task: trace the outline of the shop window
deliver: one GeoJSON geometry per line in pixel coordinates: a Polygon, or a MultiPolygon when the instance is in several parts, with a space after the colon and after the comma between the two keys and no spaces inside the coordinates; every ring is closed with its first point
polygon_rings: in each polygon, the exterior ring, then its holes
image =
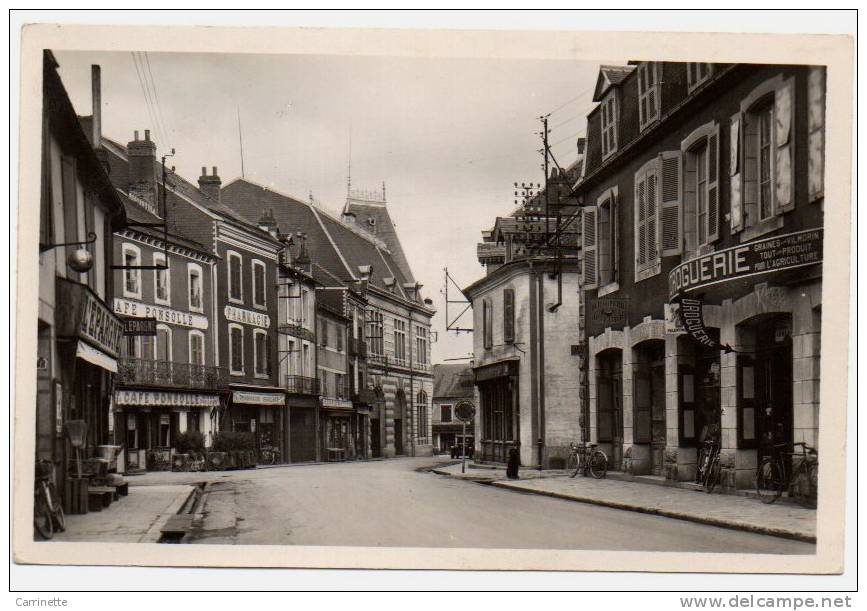
{"type": "Polygon", "coordinates": [[[240,325],[230,324],[229,329],[229,355],[231,375],[244,375],[243,343],[243,329],[240,325]]]}
{"type": "Polygon", "coordinates": [[[612,90],[605,99],[601,103],[602,146],[602,156],[604,160],[617,150],[617,137],[618,139],[617,127],[619,111],[617,104],[616,92],[612,90]]]}
{"type": "Polygon", "coordinates": [[[257,260],[253,260],[252,264],[253,288],[253,304],[255,307],[266,308],[266,268],[264,262],[257,260]]]}
{"type": "MultiPolygon", "coordinates": [[[[123,291],[124,297],[141,299],[142,295],[141,288],[141,269],[123,269],[124,279],[123,291]]],[[[123,265],[127,267],[139,267],[142,265],[141,260],[141,250],[136,246],[125,242],[122,247],[123,265]]]]}
{"type": "Polygon", "coordinates": [[[126,413],[126,442],[127,448],[139,448],[139,433],[137,425],[137,417],[135,413],[126,413]]]}
{"type": "MultiPolygon", "coordinates": [[[[155,302],[165,305],[170,305],[170,269],[156,269],[154,272],[154,290],[155,302]]],[[[153,253],[153,262],[154,266],[161,265],[168,267],[168,261],[164,253],[153,253]]]]}
{"type": "Polygon", "coordinates": [[[712,64],[708,63],[691,63],[687,63],[687,75],[688,91],[691,92],[700,85],[709,79],[712,73],[712,64]]]}
{"type": "Polygon", "coordinates": [[[233,251],[227,251],[228,273],[229,300],[234,302],[243,303],[242,272],[242,259],[241,255],[233,251]]]}
{"type": "Polygon", "coordinates": [[[188,304],[190,310],[201,312],[203,311],[202,289],[202,269],[198,264],[188,263],[188,304]]]}
{"type": "Polygon", "coordinates": [[[266,377],[270,375],[270,342],[267,332],[258,329],[254,331],[254,352],[255,374],[259,377],[266,377]]]}
{"type": "Polygon", "coordinates": [[[660,112],[659,97],[660,99],[660,85],[659,72],[660,64],[656,62],[647,62],[640,64],[637,71],[638,83],[639,107],[639,120],[640,130],[644,130],[648,126],[659,118],[660,112]]]}
{"type": "Polygon", "coordinates": [[[171,414],[160,414],[159,416],[158,435],[157,446],[165,448],[171,447],[172,443],[171,426],[171,414]]]}

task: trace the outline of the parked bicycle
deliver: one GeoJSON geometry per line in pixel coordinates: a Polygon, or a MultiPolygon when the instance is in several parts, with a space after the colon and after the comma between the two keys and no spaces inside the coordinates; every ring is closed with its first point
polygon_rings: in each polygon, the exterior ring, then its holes
{"type": "Polygon", "coordinates": [[[574,478],[580,470],[583,476],[587,476],[588,472],[593,477],[597,479],[604,478],[607,472],[608,459],[605,453],[598,449],[596,444],[589,444],[585,443],[577,444],[573,441],[570,445],[570,452],[567,462],[567,470],[572,472],[570,477],[574,478]]]}
{"type": "Polygon", "coordinates": [[[701,444],[697,459],[696,482],[702,485],[707,493],[711,493],[719,483],[721,478],[719,425],[714,424],[704,426],[701,437],[701,444]]]}
{"type": "Polygon", "coordinates": [[[55,486],[52,480],[52,474],[53,466],[51,462],[46,460],[37,461],[36,467],[34,493],[34,526],[37,533],[44,539],[51,539],[55,532],[61,532],[65,530],[65,518],[61,502],[55,486]]]}
{"type": "Polygon", "coordinates": [[[803,442],[791,444],[795,448],[801,447],[801,452],[787,450],[791,446],[785,443],[772,445],[772,455],[764,457],[756,471],[755,488],[758,496],[766,504],[774,503],[785,491],[800,504],[806,507],[815,508],[817,503],[818,452],[803,442]]]}
{"type": "Polygon", "coordinates": [[[280,449],[274,446],[263,446],[260,450],[259,464],[272,465],[280,462],[280,449]]]}

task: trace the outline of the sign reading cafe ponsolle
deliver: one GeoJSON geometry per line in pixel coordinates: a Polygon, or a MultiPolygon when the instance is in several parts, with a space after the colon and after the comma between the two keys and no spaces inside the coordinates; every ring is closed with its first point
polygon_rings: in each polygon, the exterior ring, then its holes
{"type": "Polygon", "coordinates": [[[720,283],[766,273],[791,269],[822,263],[823,229],[816,228],[763,239],[714,252],[694,258],[675,267],[669,274],[669,292],[671,301],[679,301],[681,296],[690,291],[720,283]]]}
{"type": "Polygon", "coordinates": [[[143,303],[121,298],[114,298],[113,307],[115,313],[121,316],[137,318],[153,318],[158,322],[205,330],[208,328],[208,317],[201,315],[175,310],[169,308],[143,303]]]}

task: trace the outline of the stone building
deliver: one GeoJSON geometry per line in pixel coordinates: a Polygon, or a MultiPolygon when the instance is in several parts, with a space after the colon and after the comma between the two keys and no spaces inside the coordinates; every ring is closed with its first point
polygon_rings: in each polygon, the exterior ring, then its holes
{"type": "MultiPolygon", "coordinates": [[[[450,451],[451,447],[463,441],[460,438],[463,433],[464,427],[462,421],[458,419],[455,413],[455,406],[462,401],[467,401],[475,403],[472,364],[442,363],[433,365],[434,385],[432,404],[432,430],[434,451],[442,453],[450,451]]],[[[472,438],[474,434],[474,427],[471,423],[467,428],[467,437],[472,438]]],[[[475,445],[468,441],[468,446],[475,445]]]]}
{"type": "Polygon", "coordinates": [[[583,294],[587,307],[587,386],[590,438],[609,454],[610,468],[685,481],[695,476],[697,450],[703,432],[720,426],[724,486],[751,487],[757,462],[776,443],[803,441],[815,446],[818,439],[819,341],[821,330],[821,262],[823,206],[824,69],[804,66],[646,62],[632,62],[627,66],[601,66],[594,97],[598,105],[588,116],[586,164],[574,192],[583,205],[583,294]]]}

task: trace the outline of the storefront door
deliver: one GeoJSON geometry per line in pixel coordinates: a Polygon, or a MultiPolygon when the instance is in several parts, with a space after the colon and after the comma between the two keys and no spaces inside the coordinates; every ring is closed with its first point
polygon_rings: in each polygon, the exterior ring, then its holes
{"type": "Polygon", "coordinates": [[[793,440],[792,365],[792,351],[790,342],[786,342],[782,345],[768,348],[760,346],[756,354],[757,418],[756,426],[759,440],[759,459],[772,452],[772,445],[783,443],[791,444],[793,440]]]}
{"type": "Polygon", "coordinates": [[[597,436],[599,443],[611,443],[610,470],[618,471],[622,469],[623,451],[623,422],[622,399],[622,353],[618,350],[599,356],[599,363],[600,367],[597,376],[597,436]]]}
{"type": "Polygon", "coordinates": [[[290,410],[290,462],[308,462],[316,460],[315,412],[313,408],[308,408],[292,406],[290,410]]]}

